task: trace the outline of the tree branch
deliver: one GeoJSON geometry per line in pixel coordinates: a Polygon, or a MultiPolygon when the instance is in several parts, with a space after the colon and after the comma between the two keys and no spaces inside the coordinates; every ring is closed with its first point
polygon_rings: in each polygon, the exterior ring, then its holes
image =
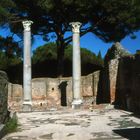
{"type": "MultiPolygon", "coordinates": [[[[95,24],[93,28],[91,26],[85,29],[81,29],[80,37],[84,36],[86,33],[95,31],[96,29],[97,31],[96,27],[97,29],[97,24],[98,26],[101,22],[102,21],[108,18],[106,17],[101,18],[96,24],[95,24]]],[[[69,37],[64,40],[65,42],[66,47],[72,40],[72,36],[69,37]]]]}
{"type": "MultiPolygon", "coordinates": [[[[84,36],[85,34],[92,31],[92,27],[88,27],[88,28],[84,30],[84,31],[80,33],[80,37],[84,36]]],[[[71,36],[65,39],[65,45],[67,46],[72,40],[72,36],[71,36]]]]}

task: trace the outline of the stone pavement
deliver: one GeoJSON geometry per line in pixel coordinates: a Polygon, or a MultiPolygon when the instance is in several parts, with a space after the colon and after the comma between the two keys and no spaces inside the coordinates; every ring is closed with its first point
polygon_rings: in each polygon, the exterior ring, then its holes
{"type": "Polygon", "coordinates": [[[128,139],[133,140],[139,140],[140,138],[140,120],[138,117],[134,117],[131,113],[125,111],[112,109],[95,109],[95,110],[91,112],[90,110],[82,110],[62,109],[64,110],[40,112],[24,113],[17,113],[18,117],[19,124],[17,132],[6,135],[2,140],[115,140],[113,139],[126,140],[128,139]]]}

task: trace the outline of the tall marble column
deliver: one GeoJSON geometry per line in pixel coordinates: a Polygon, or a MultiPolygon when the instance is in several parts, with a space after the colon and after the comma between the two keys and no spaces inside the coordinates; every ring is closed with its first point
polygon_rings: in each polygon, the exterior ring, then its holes
{"type": "Polygon", "coordinates": [[[24,54],[23,58],[24,56],[23,63],[23,95],[24,93],[23,99],[24,97],[23,102],[23,111],[31,111],[32,109],[32,97],[31,93],[32,95],[31,90],[31,24],[34,22],[30,21],[26,20],[28,21],[23,21],[22,24],[23,22],[24,32],[24,54]]]}
{"type": "Polygon", "coordinates": [[[72,26],[73,38],[73,59],[72,57],[73,61],[73,66],[72,79],[72,83],[73,97],[72,108],[79,108],[82,103],[81,92],[81,86],[80,88],[81,84],[81,62],[80,47],[80,29],[81,23],[79,22],[73,22],[69,24],[72,26]]]}

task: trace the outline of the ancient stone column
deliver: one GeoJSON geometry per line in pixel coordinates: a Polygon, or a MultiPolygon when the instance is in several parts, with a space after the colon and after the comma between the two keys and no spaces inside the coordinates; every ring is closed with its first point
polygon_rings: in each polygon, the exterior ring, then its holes
{"type": "Polygon", "coordinates": [[[72,26],[73,38],[73,59],[72,57],[73,61],[73,65],[72,80],[73,83],[72,84],[73,97],[72,108],[79,108],[82,103],[81,92],[81,86],[80,88],[81,82],[81,63],[80,48],[80,29],[81,23],[79,22],[73,22],[69,24],[72,26]]]}
{"type": "Polygon", "coordinates": [[[24,32],[24,52],[23,67],[23,95],[24,93],[23,99],[24,97],[23,102],[23,111],[31,111],[32,109],[32,102],[31,87],[31,24],[34,22],[30,21],[23,21],[22,24],[23,22],[24,32]]]}

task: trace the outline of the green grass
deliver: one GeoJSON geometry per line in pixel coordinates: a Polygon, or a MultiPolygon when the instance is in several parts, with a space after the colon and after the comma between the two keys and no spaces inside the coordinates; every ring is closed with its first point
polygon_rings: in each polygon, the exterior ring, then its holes
{"type": "Polygon", "coordinates": [[[4,127],[4,131],[7,133],[10,133],[16,131],[18,125],[17,122],[17,118],[15,116],[14,118],[10,118],[8,122],[6,123],[4,127]]]}

